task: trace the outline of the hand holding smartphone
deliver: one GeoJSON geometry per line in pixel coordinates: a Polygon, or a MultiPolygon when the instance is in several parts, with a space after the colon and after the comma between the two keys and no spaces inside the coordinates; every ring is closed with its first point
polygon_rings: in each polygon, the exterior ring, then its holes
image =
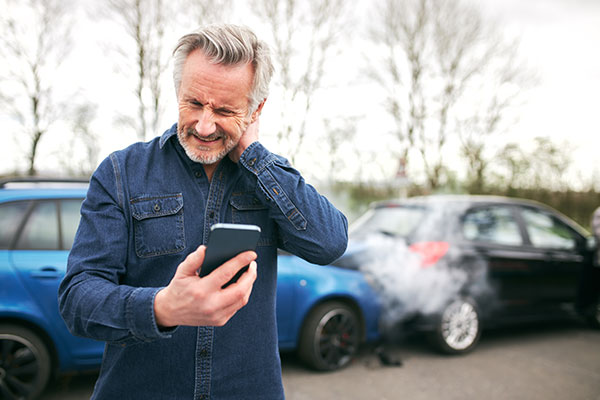
{"type": "MultiPolygon", "coordinates": [[[[200,277],[204,277],[221,265],[244,251],[255,250],[261,232],[260,227],[255,225],[237,224],[219,223],[212,226],[210,232],[206,248],[205,258],[201,267],[198,272],[200,277]]],[[[232,279],[223,286],[224,288],[237,281],[242,274],[248,269],[248,265],[239,271],[232,279]]]]}

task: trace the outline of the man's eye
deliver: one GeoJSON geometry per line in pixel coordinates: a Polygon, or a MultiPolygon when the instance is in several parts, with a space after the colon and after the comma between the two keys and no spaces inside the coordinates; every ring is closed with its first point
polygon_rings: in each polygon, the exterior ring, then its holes
{"type": "Polygon", "coordinates": [[[198,101],[191,101],[190,103],[195,106],[198,107],[203,107],[203,104],[198,101]]]}
{"type": "Polygon", "coordinates": [[[214,111],[216,112],[216,113],[223,116],[230,116],[234,115],[234,112],[230,110],[226,109],[218,109],[214,111]]]}

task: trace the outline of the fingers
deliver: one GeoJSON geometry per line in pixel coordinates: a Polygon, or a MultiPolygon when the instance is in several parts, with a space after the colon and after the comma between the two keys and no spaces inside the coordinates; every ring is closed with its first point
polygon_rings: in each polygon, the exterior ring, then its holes
{"type": "Polygon", "coordinates": [[[227,305],[222,308],[222,319],[219,321],[215,321],[215,326],[222,326],[240,309],[248,304],[254,283],[257,276],[257,265],[255,261],[252,261],[249,266],[248,271],[243,274],[237,282],[229,286],[221,291],[224,300],[227,305]]]}
{"type": "Polygon", "coordinates": [[[241,308],[247,304],[257,275],[256,253],[252,251],[242,253],[228,261],[203,278],[197,276],[196,271],[203,261],[205,253],[205,246],[200,246],[194,252],[190,253],[178,267],[175,275],[167,287],[159,291],[155,297],[154,304],[154,310],[157,323],[161,326],[187,325],[192,326],[222,326],[241,308]],[[241,276],[237,283],[231,285],[225,289],[221,288],[245,265],[249,265],[248,271],[241,276]]]}
{"type": "Polygon", "coordinates": [[[197,271],[202,264],[205,256],[206,246],[200,245],[195,251],[189,254],[186,258],[179,266],[176,273],[183,276],[188,276],[197,275],[197,271]]]}
{"type": "Polygon", "coordinates": [[[238,272],[242,268],[248,265],[258,257],[254,251],[246,251],[229,260],[217,268],[208,275],[204,279],[210,278],[210,284],[216,287],[220,288],[231,280],[238,272]]]}
{"type": "Polygon", "coordinates": [[[257,277],[257,265],[256,261],[252,261],[249,266],[248,271],[243,274],[237,282],[238,290],[244,294],[242,301],[243,305],[247,304],[255,281],[257,277]]]}

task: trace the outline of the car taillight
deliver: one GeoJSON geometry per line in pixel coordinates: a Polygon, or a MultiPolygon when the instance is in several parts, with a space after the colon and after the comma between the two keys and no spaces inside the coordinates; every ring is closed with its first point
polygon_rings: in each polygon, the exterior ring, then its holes
{"type": "Polygon", "coordinates": [[[418,242],[409,246],[409,249],[413,252],[417,254],[421,257],[421,267],[428,267],[433,265],[446,254],[449,248],[449,243],[445,242],[418,242]]]}

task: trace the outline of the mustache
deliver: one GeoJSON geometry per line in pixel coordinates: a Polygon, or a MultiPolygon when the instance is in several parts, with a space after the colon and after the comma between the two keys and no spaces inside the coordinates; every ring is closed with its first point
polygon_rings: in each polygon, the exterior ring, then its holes
{"type": "Polygon", "coordinates": [[[220,130],[218,130],[211,134],[207,136],[203,136],[199,135],[197,131],[192,127],[185,129],[185,134],[188,136],[192,135],[199,139],[203,141],[212,141],[224,138],[226,136],[224,132],[220,130]]]}

